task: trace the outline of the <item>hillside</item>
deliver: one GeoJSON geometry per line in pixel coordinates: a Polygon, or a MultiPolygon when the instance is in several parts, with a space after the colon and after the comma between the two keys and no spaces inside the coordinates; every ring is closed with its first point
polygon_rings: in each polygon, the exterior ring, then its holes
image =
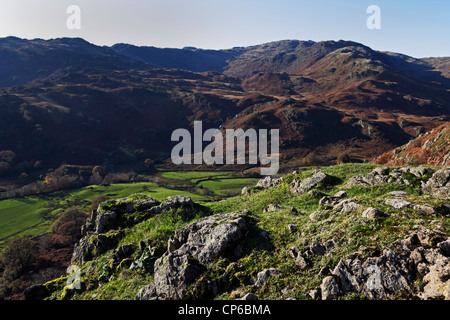
{"type": "Polygon", "coordinates": [[[179,49],[166,49],[119,44],[111,48],[95,46],[81,39],[25,40],[9,37],[0,40],[0,70],[5,87],[0,91],[0,151],[12,152],[14,157],[0,161],[1,188],[19,186],[63,164],[84,165],[103,165],[114,170],[140,170],[146,158],[168,160],[173,144],[170,140],[170,133],[177,128],[192,129],[193,120],[202,120],[205,128],[280,128],[282,160],[286,168],[312,164],[329,164],[350,161],[368,161],[448,121],[450,112],[449,80],[440,71],[441,65],[395,53],[379,52],[352,41],[327,41],[321,42],[286,40],[250,47],[225,50],[179,49]]]}
{"type": "Polygon", "coordinates": [[[404,165],[416,165],[420,164],[431,165],[441,165],[446,166],[450,165],[450,123],[446,123],[426,133],[422,134],[418,137],[404,145],[386,153],[375,159],[375,163],[382,164],[399,166],[404,165]]]}
{"type": "Polygon", "coordinates": [[[242,195],[221,201],[199,205],[188,197],[178,196],[158,201],[141,194],[101,203],[82,228],[82,238],[75,248],[71,262],[81,268],[75,273],[26,289],[25,297],[29,299],[85,299],[89,300],[132,299],[217,299],[221,300],[248,299],[296,299],[300,300],[363,299],[449,299],[447,274],[450,267],[450,239],[449,226],[450,172],[448,168],[408,167],[377,167],[373,165],[348,164],[321,168],[319,170],[303,169],[275,179],[269,177],[259,181],[256,186],[243,189],[242,195]]]}

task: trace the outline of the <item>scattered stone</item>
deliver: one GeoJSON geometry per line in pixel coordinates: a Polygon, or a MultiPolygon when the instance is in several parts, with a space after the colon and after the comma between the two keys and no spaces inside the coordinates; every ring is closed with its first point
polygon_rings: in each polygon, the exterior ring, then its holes
{"type": "Polygon", "coordinates": [[[346,192],[342,190],[343,191],[339,191],[333,196],[336,198],[341,198],[339,199],[346,198],[347,198],[347,194],[346,192]]]}
{"type": "Polygon", "coordinates": [[[268,176],[264,178],[259,180],[256,185],[256,187],[260,187],[265,189],[278,186],[280,184],[281,180],[281,178],[273,178],[270,176],[268,176]]]}
{"type": "Polygon", "coordinates": [[[289,250],[289,254],[294,260],[300,252],[300,249],[298,247],[294,246],[295,247],[291,247],[289,250]]]}
{"type": "Polygon", "coordinates": [[[160,203],[156,200],[152,198],[147,198],[137,202],[137,203],[134,207],[134,208],[138,208],[140,210],[147,210],[159,204],[160,203]]]}
{"type": "Polygon", "coordinates": [[[335,247],[336,243],[335,243],[334,239],[331,239],[327,240],[327,241],[323,243],[323,245],[325,248],[325,250],[329,250],[335,247]]]}
{"type": "Polygon", "coordinates": [[[241,194],[243,195],[248,193],[248,187],[243,187],[241,190],[241,194]]]}
{"type": "Polygon", "coordinates": [[[304,257],[302,255],[298,254],[296,257],[295,264],[302,270],[306,268],[307,268],[308,264],[304,257]]]}
{"type": "Polygon", "coordinates": [[[362,213],[362,217],[365,218],[374,219],[376,218],[387,217],[390,215],[376,208],[370,207],[369,207],[362,213]]]}
{"type": "Polygon", "coordinates": [[[410,292],[409,284],[413,279],[413,275],[408,268],[407,260],[390,249],[385,249],[381,257],[369,257],[364,263],[357,257],[350,258],[340,261],[332,272],[339,280],[341,288],[343,292],[356,292],[365,295],[372,299],[387,299],[391,294],[403,289],[410,292]]]}
{"type": "Polygon", "coordinates": [[[435,172],[432,176],[426,183],[422,183],[422,189],[425,193],[429,194],[434,197],[442,199],[450,199],[450,167],[446,167],[435,172]]]}
{"type": "Polygon", "coordinates": [[[316,289],[313,289],[309,291],[309,296],[313,299],[319,299],[321,295],[320,288],[316,289]]]}
{"type": "Polygon", "coordinates": [[[331,300],[335,298],[338,294],[339,292],[339,288],[338,283],[335,278],[336,277],[330,276],[326,276],[323,280],[320,287],[321,291],[322,300],[331,300]]]}
{"type": "Polygon", "coordinates": [[[419,166],[417,167],[409,167],[409,172],[419,178],[421,178],[426,174],[427,174],[431,173],[431,169],[427,167],[419,166]]]}
{"type": "Polygon", "coordinates": [[[251,293],[248,293],[245,295],[240,299],[238,300],[258,300],[258,298],[255,294],[251,293]]]}
{"type": "Polygon", "coordinates": [[[289,232],[293,233],[297,231],[298,230],[296,226],[297,225],[292,224],[288,224],[287,227],[287,228],[289,231],[289,232]]]}
{"type": "Polygon", "coordinates": [[[281,270],[274,268],[270,268],[262,271],[257,274],[257,280],[255,284],[255,286],[259,287],[263,285],[268,279],[274,276],[281,274],[281,270]]]}
{"type": "Polygon", "coordinates": [[[265,211],[268,212],[274,212],[281,211],[283,208],[276,204],[270,204],[266,207],[265,211]]]}
{"type": "Polygon", "coordinates": [[[333,207],[333,209],[341,212],[342,213],[353,212],[357,212],[361,210],[362,210],[362,206],[354,201],[353,199],[346,199],[341,201],[333,207]]]}
{"type": "Polygon", "coordinates": [[[396,209],[402,209],[411,207],[412,203],[403,199],[397,198],[393,198],[391,199],[386,199],[385,204],[389,205],[395,208],[396,209]]]}
{"type": "Polygon", "coordinates": [[[324,196],[319,201],[319,206],[326,208],[331,208],[339,203],[339,199],[338,197],[324,196]]]}
{"type": "Polygon", "coordinates": [[[421,213],[426,214],[433,214],[435,211],[433,207],[425,205],[417,204],[413,204],[412,207],[415,210],[421,213]]]}
{"type": "Polygon", "coordinates": [[[321,255],[325,254],[326,248],[324,245],[318,244],[314,242],[310,245],[309,249],[312,255],[321,255]]]}
{"type": "MultiPolygon", "coordinates": [[[[425,284],[423,292],[418,295],[423,299],[450,299],[447,287],[450,283],[450,259],[445,255],[450,244],[450,239],[438,243],[436,248],[427,249],[417,246],[422,244],[429,246],[430,238],[436,238],[440,233],[420,226],[417,231],[404,239],[396,241],[389,247],[384,249],[380,256],[372,256],[363,261],[357,255],[353,254],[339,261],[332,273],[338,283],[340,292],[355,292],[363,295],[371,299],[393,299],[399,291],[412,294],[412,285],[417,277],[417,273],[425,275],[423,279],[425,284]]],[[[321,283],[326,287],[333,288],[332,280],[328,279],[328,283],[321,283]]]]}

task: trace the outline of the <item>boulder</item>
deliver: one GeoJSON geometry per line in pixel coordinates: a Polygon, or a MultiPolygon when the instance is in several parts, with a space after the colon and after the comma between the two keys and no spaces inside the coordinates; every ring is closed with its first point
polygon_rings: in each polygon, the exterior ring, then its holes
{"type": "Polygon", "coordinates": [[[260,187],[265,189],[278,186],[280,184],[281,180],[281,178],[273,178],[270,176],[268,176],[264,178],[259,180],[256,185],[256,187],[260,187]]]}
{"type": "Polygon", "coordinates": [[[283,208],[276,204],[269,204],[265,209],[266,212],[275,212],[283,210],[281,209],[283,208]]]}
{"type": "Polygon", "coordinates": [[[362,210],[362,205],[361,205],[357,203],[352,199],[345,199],[343,200],[342,200],[335,205],[334,204],[333,210],[340,211],[340,213],[355,212],[362,210]]]}
{"type": "Polygon", "coordinates": [[[433,214],[435,211],[433,207],[428,205],[417,204],[413,204],[412,207],[415,210],[421,213],[426,214],[433,214]]]}
{"type": "Polygon", "coordinates": [[[338,191],[334,196],[334,198],[340,198],[338,199],[347,198],[347,193],[345,191],[341,190],[342,191],[338,191]]]}
{"type": "Polygon", "coordinates": [[[269,268],[262,271],[257,274],[257,279],[255,285],[255,286],[259,287],[263,285],[268,279],[274,276],[281,274],[281,270],[274,268],[269,268]]]}
{"type": "Polygon", "coordinates": [[[332,276],[328,276],[323,279],[323,280],[320,287],[322,300],[331,300],[335,298],[338,294],[339,292],[339,288],[337,280],[332,276]]]}
{"type": "Polygon", "coordinates": [[[154,214],[160,214],[167,211],[180,207],[193,208],[193,202],[191,198],[190,197],[182,196],[169,196],[166,201],[156,206],[151,207],[148,211],[154,214]]]}
{"type": "Polygon", "coordinates": [[[303,180],[297,179],[299,178],[294,178],[290,185],[290,190],[292,193],[300,195],[305,193],[317,186],[320,183],[322,183],[329,179],[329,176],[319,170],[314,170],[312,176],[303,180]]]}
{"type": "Polygon", "coordinates": [[[369,207],[362,213],[362,217],[364,218],[373,219],[383,217],[387,217],[390,215],[376,208],[370,207],[369,207]]]}
{"type": "Polygon", "coordinates": [[[412,203],[403,199],[399,198],[391,198],[385,200],[385,204],[389,205],[395,208],[396,209],[402,209],[407,208],[412,206],[412,203]]]}
{"type": "Polygon", "coordinates": [[[307,268],[308,264],[304,257],[302,255],[298,254],[295,261],[295,264],[302,270],[307,268]]]}
{"type": "Polygon", "coordinates": [[[310,244],[309,251],[310,251],[312,255],[321,255],[325,254],[326,248],[324,245],[318,244],[314,242],[310,244]]]}

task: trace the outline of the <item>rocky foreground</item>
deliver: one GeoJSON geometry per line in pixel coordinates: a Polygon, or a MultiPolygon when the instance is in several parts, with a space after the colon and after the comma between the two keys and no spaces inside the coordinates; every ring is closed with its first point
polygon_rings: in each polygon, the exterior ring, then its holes
{"type": "Polygon", "coordinates": [[[83,237],[75,247],[72,262],[78,269],[79,289],[68,286],[73,274],[27,289],[25,296],[29,299],[320,299],[450,299],[450,231],[449,227],[450,203],[450,168],[413,167],[361,169],[361,174],[348,174],[355,167],[336,166],[313,171],[297,172],[278,178],[268,177],[259,181],[255,187],[245,187],[240,196],[204,206],[194,203],[189,197],[175,196],[161,202],[151,198],[136,195],[103,203],[92,214],[82,229],[83,237]]]}

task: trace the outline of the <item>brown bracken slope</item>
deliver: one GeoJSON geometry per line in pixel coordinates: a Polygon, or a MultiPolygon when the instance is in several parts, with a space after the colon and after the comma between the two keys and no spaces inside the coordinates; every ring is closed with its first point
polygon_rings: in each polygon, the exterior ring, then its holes
{"type": "Polygon", "coordinates": [[[431,165],[450,165],[450,122],[448,122],[420,136],[404,145],[397,148],[382,155],[375,160],[375,163],[382,164],[399,166],[408,165],[416,165],[420,164],[431,165]]]}

